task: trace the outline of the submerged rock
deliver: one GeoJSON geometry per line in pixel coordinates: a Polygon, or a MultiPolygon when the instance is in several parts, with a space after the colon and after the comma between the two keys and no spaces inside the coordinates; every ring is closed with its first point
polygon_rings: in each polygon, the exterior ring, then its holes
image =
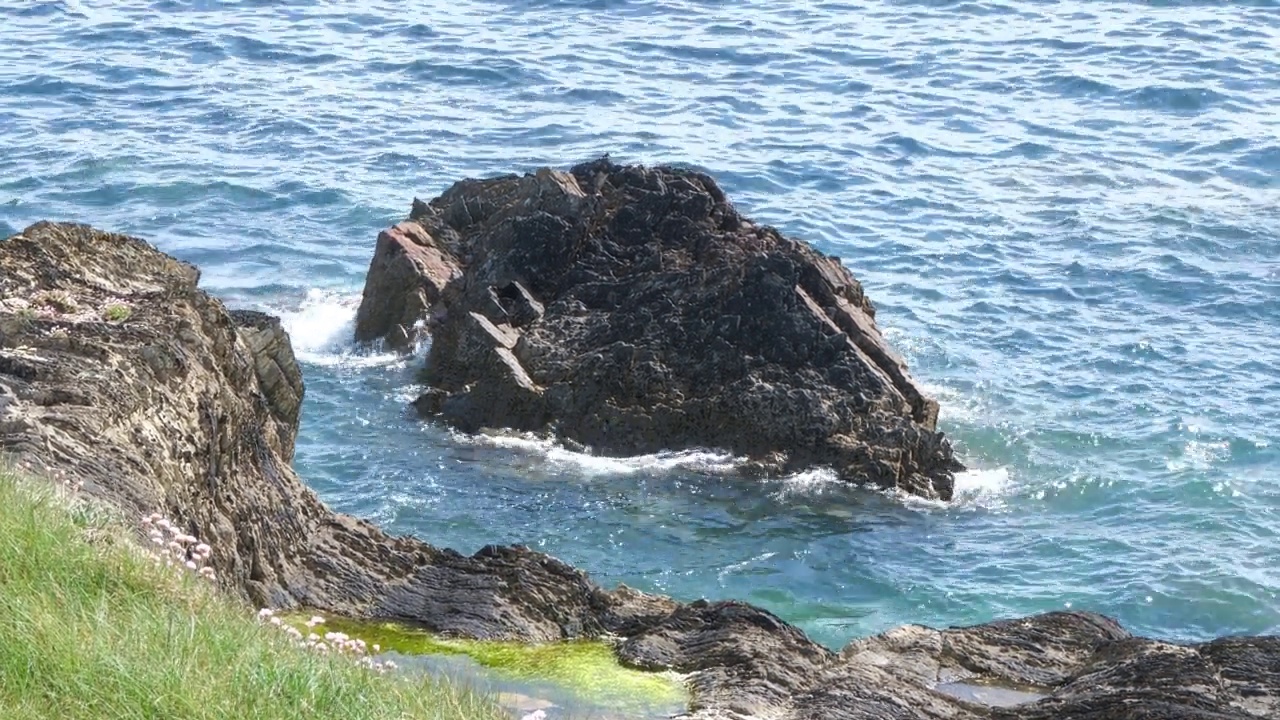
{"type": "Polygon", "coordinates": [[[77,225],[42,223],[0,242],[0,453],[28,471],[85,483],[83,491],[136,515],[158,511],[214,546],[213,563],[224,588],[255,603],[285,609],[306,607],[355,618],[408,622],[444,636],[535,642],[580,638],[614,638],[618,658],[631,667],[689,674],[691,718],[782,718],[906,720],[1129,720],[1239,720],[1280,717],[1280,637],[1234,637],[1185,646],[1132,636],[1112,620],[1089,613],[1054,613],[945,631],[909,625],[831,652],[767,611],[735,601],[683,603],[624,587],[603,590],[578,569],[523,547],[487,547],[469,557],[407,537],[391,537],[367,522],[330,511],[289,468],[304,385],[286,334],[275,319],[259,313],[232,312],[197,287],[199,272],[138,240],[77,225]]]}
{"type": "Polygon", "coordinates": [[[561,172],[544,168],[531,175],[460,181],[431,203],[415,203],[410,219],[380,234],[357,318],[356,337],[406,347],[425,329],[433,336],[424,377],[432,388],[415,403],[418,410],[471,433],[483,427],[549,432],[608,454],[634,454],[699,447],[722,449],[749,458],[757,471],[788,472],[827,465],[845,479],[950,500],[958,464],[950,444],[936,428],[938,405],[918,387],[876,326],[874,306],[841,261],[739,215],[713,180],[702,173],[666,167],[619,166],[602,159],[561,172]]]}

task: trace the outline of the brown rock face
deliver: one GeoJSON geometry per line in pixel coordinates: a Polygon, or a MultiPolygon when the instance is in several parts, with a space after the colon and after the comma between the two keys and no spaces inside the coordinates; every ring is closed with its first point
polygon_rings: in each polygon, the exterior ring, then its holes
{"type": "Polygon", "coordinates": [[[471,636],[549,639],[603,632],[603,617],[619,623],[657,601],[643,595],[608,595],[589,582],[583,573],[545,556],[518,548],[487,548],[471,558],[406,538],[391,538],[367,523],[329,511],[290,469],[304,384],[287,335],[275,318],[257,312],[231,311],[197,288],[198,269],[164,255],[142,241],[77,225],[40,223],[0,243],[0,453],[35,471],[60,473],[85,483],[85,491],[119,506],[132,515],[161,511],[215,548],[214,565],[225,587],[260,605],[317,607],[357,617],[379,616],[424,622],[432,628],[471,636]],[[127,308],[127,320],[106,321],[110,308],[127,308]]]}
{"type": "Polygon", "coordinates": [[[772,473],[827,465],[849,481],[899,489],[929,498],[951,499],[957,462],[949,442],[936,429],[938,405],[917,387],[901,358],[885,343],[860,284],[838,260],[741,217],[709,176],[672,168],[622,167],[603,159],[562,172],[545,169],[531,175],[459,182],[431,203],[415,203],[411,218],[380,235],[366,284],[356,332],[358,341],[381,337],[401,347],[422,327],[433,335],[425,375],[432,388],[415,406],[467,432],[490,426],[550,433],[606,453],[629,454],[700,447],[725,449],[772,473]]]}
{"type": "Polygon", "coordinates": [[[403,620],[459,636],[537,641],[610,635],[619,638],[618,658],[642,669],[670,668],[690,674],[691,718],[858,720],[1253,720],[1280,717],[1280,637],[1226,638],[1195,645],[1177,645],[1132,636],[1112,620],[1088,613],[1054,613],[945,631],[912,625],[852,643],[836,654],[775,616],[745,603],[699,601],[688,604],[622,587],[605,591],[572,566],[522,547],[487,547],[469,557],[410,538],[388,536],[373,525],[327,509],[289,468],[303,386],[287,337],[274,317],[230,310],[197,288],[198,271],[135,239],[74,225],[42,223],[0,242],[0,453],[24,467],[85,482],[85,491],[132,514],[160,511],[215,547],[214,562],[224,588],[257,604],[305,606],[355,617],[403,620]]]}
{"type": "Polygon", "coordinates": [[[461,274],[452,259],[435,246],[420,225],[406,221],[384,231],[378,237],[374,260],[369,270],[366,290],[357,314],[355,330],[357,340],[363,342],[381,338],[397,349],[408,349],[420,330],[419,324],[432,306],[439,301],[444,287],[461,274]]]}

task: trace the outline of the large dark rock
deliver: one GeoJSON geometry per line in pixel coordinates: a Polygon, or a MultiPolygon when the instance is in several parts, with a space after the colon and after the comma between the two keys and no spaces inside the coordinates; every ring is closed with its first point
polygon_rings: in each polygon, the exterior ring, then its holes
{"type": "Polygon", "coordinates": [[[1280,717],[1280,637],[1226,638],[1193,646],[1133,637],[1111,619],[1087,613],[1054,613],[945,631],[909,625],[831,652],[765,610],[735,602],[680,602],[622,587],[604,590],[572,566],[522,547],[487,547],[469,557],[410,538],[389,536],[367,522],[330,511],[289,468],[303,386],[287,336],[275,319],[257,312],[232,312],[197,288],[198,272],[138,240],[81,226],[41,223],[0,242],[0,452],[30,472],[84,482],[84,491],[133,515],[161,511],[215,547],[214,562],[224,589],[258,604],[312,608],[359,618],[403,620],[459,636],[541,641],[580,637],[617,637],[619,659],[636,667],[689,673],[692,718],[775,718],[895,720],[1130,720],[1251,720],[1280,717]],[[1015,706],[971,701],[980,695],[1015,706]]]}
{"type": "Polygon", "coordinates": [[[425,328],[433,336],[425,374],[432,390],[414,405],[467,432],[487,427],[549,432],[601,452],[628,454],[701,447],[722,449],[750,459],[756,471],[786,472],[827,465],[850,481],[903,490],[929,498],[951,499],[956,462],[950,444],[936,428],[938,405],[921,391],[875,325],[873,306],[841,261],[739,216],[710,176],[673,168],[622,167],[603,159],[562,172],[543,168],[532,175],[462,181],[429,203],[416,202],[410,218],[379,236],[355,330],[358,341],[380,338],[404,348],[425,328]]]}

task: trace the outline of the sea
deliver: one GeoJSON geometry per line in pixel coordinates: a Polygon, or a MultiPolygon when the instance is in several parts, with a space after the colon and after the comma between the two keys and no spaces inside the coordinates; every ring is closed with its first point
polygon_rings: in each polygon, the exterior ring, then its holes
{"type": "Polygon", "coordinates": [[[1106,613],[1136,632],[1184,642],[1237,633],[1280,633],[1280,3],[1239,0],[0,0],[0,238],[42,219],[77,221],[139,236],[203,270],[202,286],[234,307],[264,308],[284,318],[308,384],[295,468],[331,507],[469,554],[488,543],[520,543],[576,564],[606,587],[621,583],[683,600],[738,598],[766,607],[830,648],[910,622],[943,628],[1066,608],[1106,613]],[[742,213],[842,258],[877,306],[879,325],[941,407],[941,424],[966,464],[954,502],[937,503],[849,486],[822,469],[759,482],[732,476],[737,459],[711,448],[614,458],[574,452],[550,440],[498,432],[469,437],[417,419],[408,411],[424,349],[407,358],[352,344],[352,322],[378,232],[460,179],[567,166],[608,153],[616,162],[673,163],[712,173],[742,213]]]}

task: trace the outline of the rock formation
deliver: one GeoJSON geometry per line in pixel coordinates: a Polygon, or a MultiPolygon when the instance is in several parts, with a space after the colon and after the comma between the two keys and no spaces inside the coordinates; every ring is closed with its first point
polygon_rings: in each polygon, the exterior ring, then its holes
{"type": "Polygon", "coordinates": [[[753,470],[780,473],[827,465],[850,481],[904,490],[928,498],[950,499],[958,463],[947,440],[936,429],[938,405],[921,391],[875,325],[875,309],[841,261],[739,216],[710,176],[680,169],[617,166],[606,159],[577,166],[569,173],[543,169],[531,175],[459,182],[430,203],[415,202],[410,218],[380,234],[355,325],[357,341],[380,339],[395,347],[407,347],[425,329],[432,337],[425,377],[431,389],[415,403],[420,412],[470,432],[486,427],[547,432],[605,453],[632,454],[701,447],[722,449],[750,459],[753,470]]]}
{"type": "Polygon", "coordinates": [[[622,595],[592,600],[597,590],[580,572],[544,556],[516,548],[489,548],[470,558],[409,539],[391,538],[370,524],[329,511],[290,469],[304,384],[286,333],[275,318],[256,312],[233,312],[197,288],[199,270],[162,254],[140,240],[73,225],[42,223],[0,243],[0,451],[30,470],[84,482],[84,491],[126,510],[132,516],[159,511],[216,548],[213,564],[225,587],[258,605],[322,607],[341,614],[423,620],[436,629],[479,637],[515,637],[543,640],[604,631],[601,618],[661,613],[660,601],[622,595]]]}
{"type": "Polygon", "coordinates": [[[302,606],[358,618],[400,620],[458,636],[539,641],[608,635],[619,637],[618,657],[642,669],[670,668],[691,674],[691,718],[782,718],[906,720],[1131,720],[1251,720],[1280,717],[1280,637],[1226,638],[1194,646],[1136,638],[1107,618],[1086,613],[1055,613],[946,631],[907,626],[830,651],[767,611],[736,602],[680,602],[623,587],[603,590],[580,570],[523,547],[487,547],[469,557],[410,538],[389,536],[367,522],[330,511],[289,468],[303,387],[287,336],[275,319],[259,313],[230,311],[197,287],[199,272],[138,240],[77,225],[40,223],[0,243],[0,453],[30,472],[82,481],[84,491],[135,516],[157,510],[215,546],[214,563],[224,589],[256,603],[286,608],[302,606]]]}

